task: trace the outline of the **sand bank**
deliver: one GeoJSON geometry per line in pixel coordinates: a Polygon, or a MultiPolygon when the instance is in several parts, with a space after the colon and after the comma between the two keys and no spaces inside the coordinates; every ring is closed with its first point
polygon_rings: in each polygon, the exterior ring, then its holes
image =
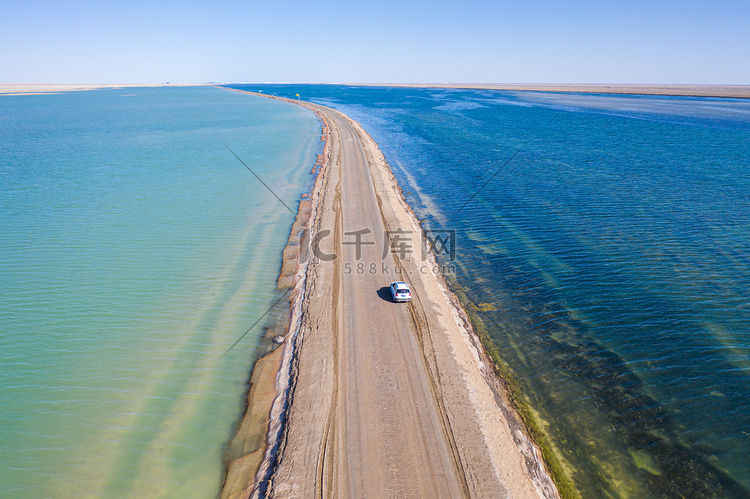
{"type": "Polygon", "coordinates": [[[345,270],[345,257],[322,262],[303,250],[316,240],[320,254],[346,255],[341,239],[346,226],[359,227],[367,220],[387,231],[402,230],[421,235],[420,226],[375,142],[356,122],[333,110],[308,103],[280,99],[312,109],[323,121],[326,146],[299,239],[302,252],[297,252],[291,317],[285,343],[269,364],[281,367],[276,373],[264,363],[254,373],[245,428],[263,422],[257,414],[269,414],[265,443],[258,445],[257,433],[244,453],[231,462],[223,497],[247,497],[265,494],[274,497],[300,497],[368,494],[372,490],[387,495],[422,495],[486,497],[558,497],[557,489],[550,478],[538,447],[532,442],[465,313],[439,273],[422,271],[436,265],[429,254],[426,261],[395,256],[384,263],[402,268],[412,285],[414,300],[408,307],[392,304],[375,289],[389,277],[350,275],[345,270]],[[388,363],[395,357],[403,364],[388,363]]]}
{"type": "Polygon", "coordinates": [[[417,83],[413,84],[352,84],[352,85],[375,86],[385,86],[423,88],[483,89],[525,91],[552,92],[616,94],[646,95],[683,96],[708,97],[741,98],[750,98],[750,85],[668,85],[646,84],[493,84],[471,83],[417,83]]]}

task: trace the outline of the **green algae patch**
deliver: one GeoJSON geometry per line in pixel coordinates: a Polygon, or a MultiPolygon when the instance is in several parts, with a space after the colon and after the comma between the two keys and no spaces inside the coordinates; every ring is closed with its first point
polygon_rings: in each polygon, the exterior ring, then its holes
{"type": "Polygon", "coordinates": [[[485,312],[492,311],[496,311],[497,309],[493,304],[489,303],[481,303],[477,304],[471,303],[470,302],[469,307],[472,311],[485,312]]]}
{"type": "Polygon", "coordinates": [[[492,360],[496,374],[502,381],[510,401],[522,420],[532,440],[541,450],[545,464],[563,499],[576,499],[581,497],[575,487],[557,454],[554,446],[543,431],[541,421],[526,401],[510,368],[501,355],[498,346],[492,341],[488,330],[478,313],[497,309],[492,304],[475,304],[464,291],[462,287],[455,282],[450,282],[452,290],[456,295],[467,314],[485,350],[492,360]]]}

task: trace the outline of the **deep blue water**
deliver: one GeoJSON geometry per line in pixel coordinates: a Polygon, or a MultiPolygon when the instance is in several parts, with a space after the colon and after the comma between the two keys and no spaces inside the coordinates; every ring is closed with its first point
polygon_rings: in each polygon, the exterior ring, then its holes
{"type": "Polygon", "coordinates": [[[597,95],[471,90],[378,88],[323,85],[235,85],[242,88],[309,100],[341,110],[362,124],[380,146],[417,213],[431,229],[457,230],[456,285],[500,351],[503,369],[514,377],[570,480],[583,496],[749,496],[750,484],[750,101],[706,98],[597,95]]]}

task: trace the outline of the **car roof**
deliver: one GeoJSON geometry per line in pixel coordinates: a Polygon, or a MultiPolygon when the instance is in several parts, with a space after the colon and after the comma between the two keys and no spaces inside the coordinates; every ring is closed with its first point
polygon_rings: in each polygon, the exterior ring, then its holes
{"type": "Polygon", "coordinates": [[[407,288],[409,287],[408,283],[404,282],[394,282],[393,281],[392,286],[395,286],[397,288],[407,288]]]}

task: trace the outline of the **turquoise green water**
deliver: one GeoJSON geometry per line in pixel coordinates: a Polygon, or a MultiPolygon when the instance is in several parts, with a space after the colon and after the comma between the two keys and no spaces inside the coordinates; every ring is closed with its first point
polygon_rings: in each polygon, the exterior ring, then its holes
{"type": "Polygon", "coordinates": [[[319,148],[319,125],[312,113],[291,105],[214,88],[155,88],[0,98],[0,497],[214,497],[222,484],[222,451],[241,413],[247,378],[261,339],[263,322],[223,359],[224,352],[265,312],[278,296],[275,286],[281,256],[294,216],[245,169],[226,147],[233,149],[293,210],[313,180],[309,173],[319,148]]]}

